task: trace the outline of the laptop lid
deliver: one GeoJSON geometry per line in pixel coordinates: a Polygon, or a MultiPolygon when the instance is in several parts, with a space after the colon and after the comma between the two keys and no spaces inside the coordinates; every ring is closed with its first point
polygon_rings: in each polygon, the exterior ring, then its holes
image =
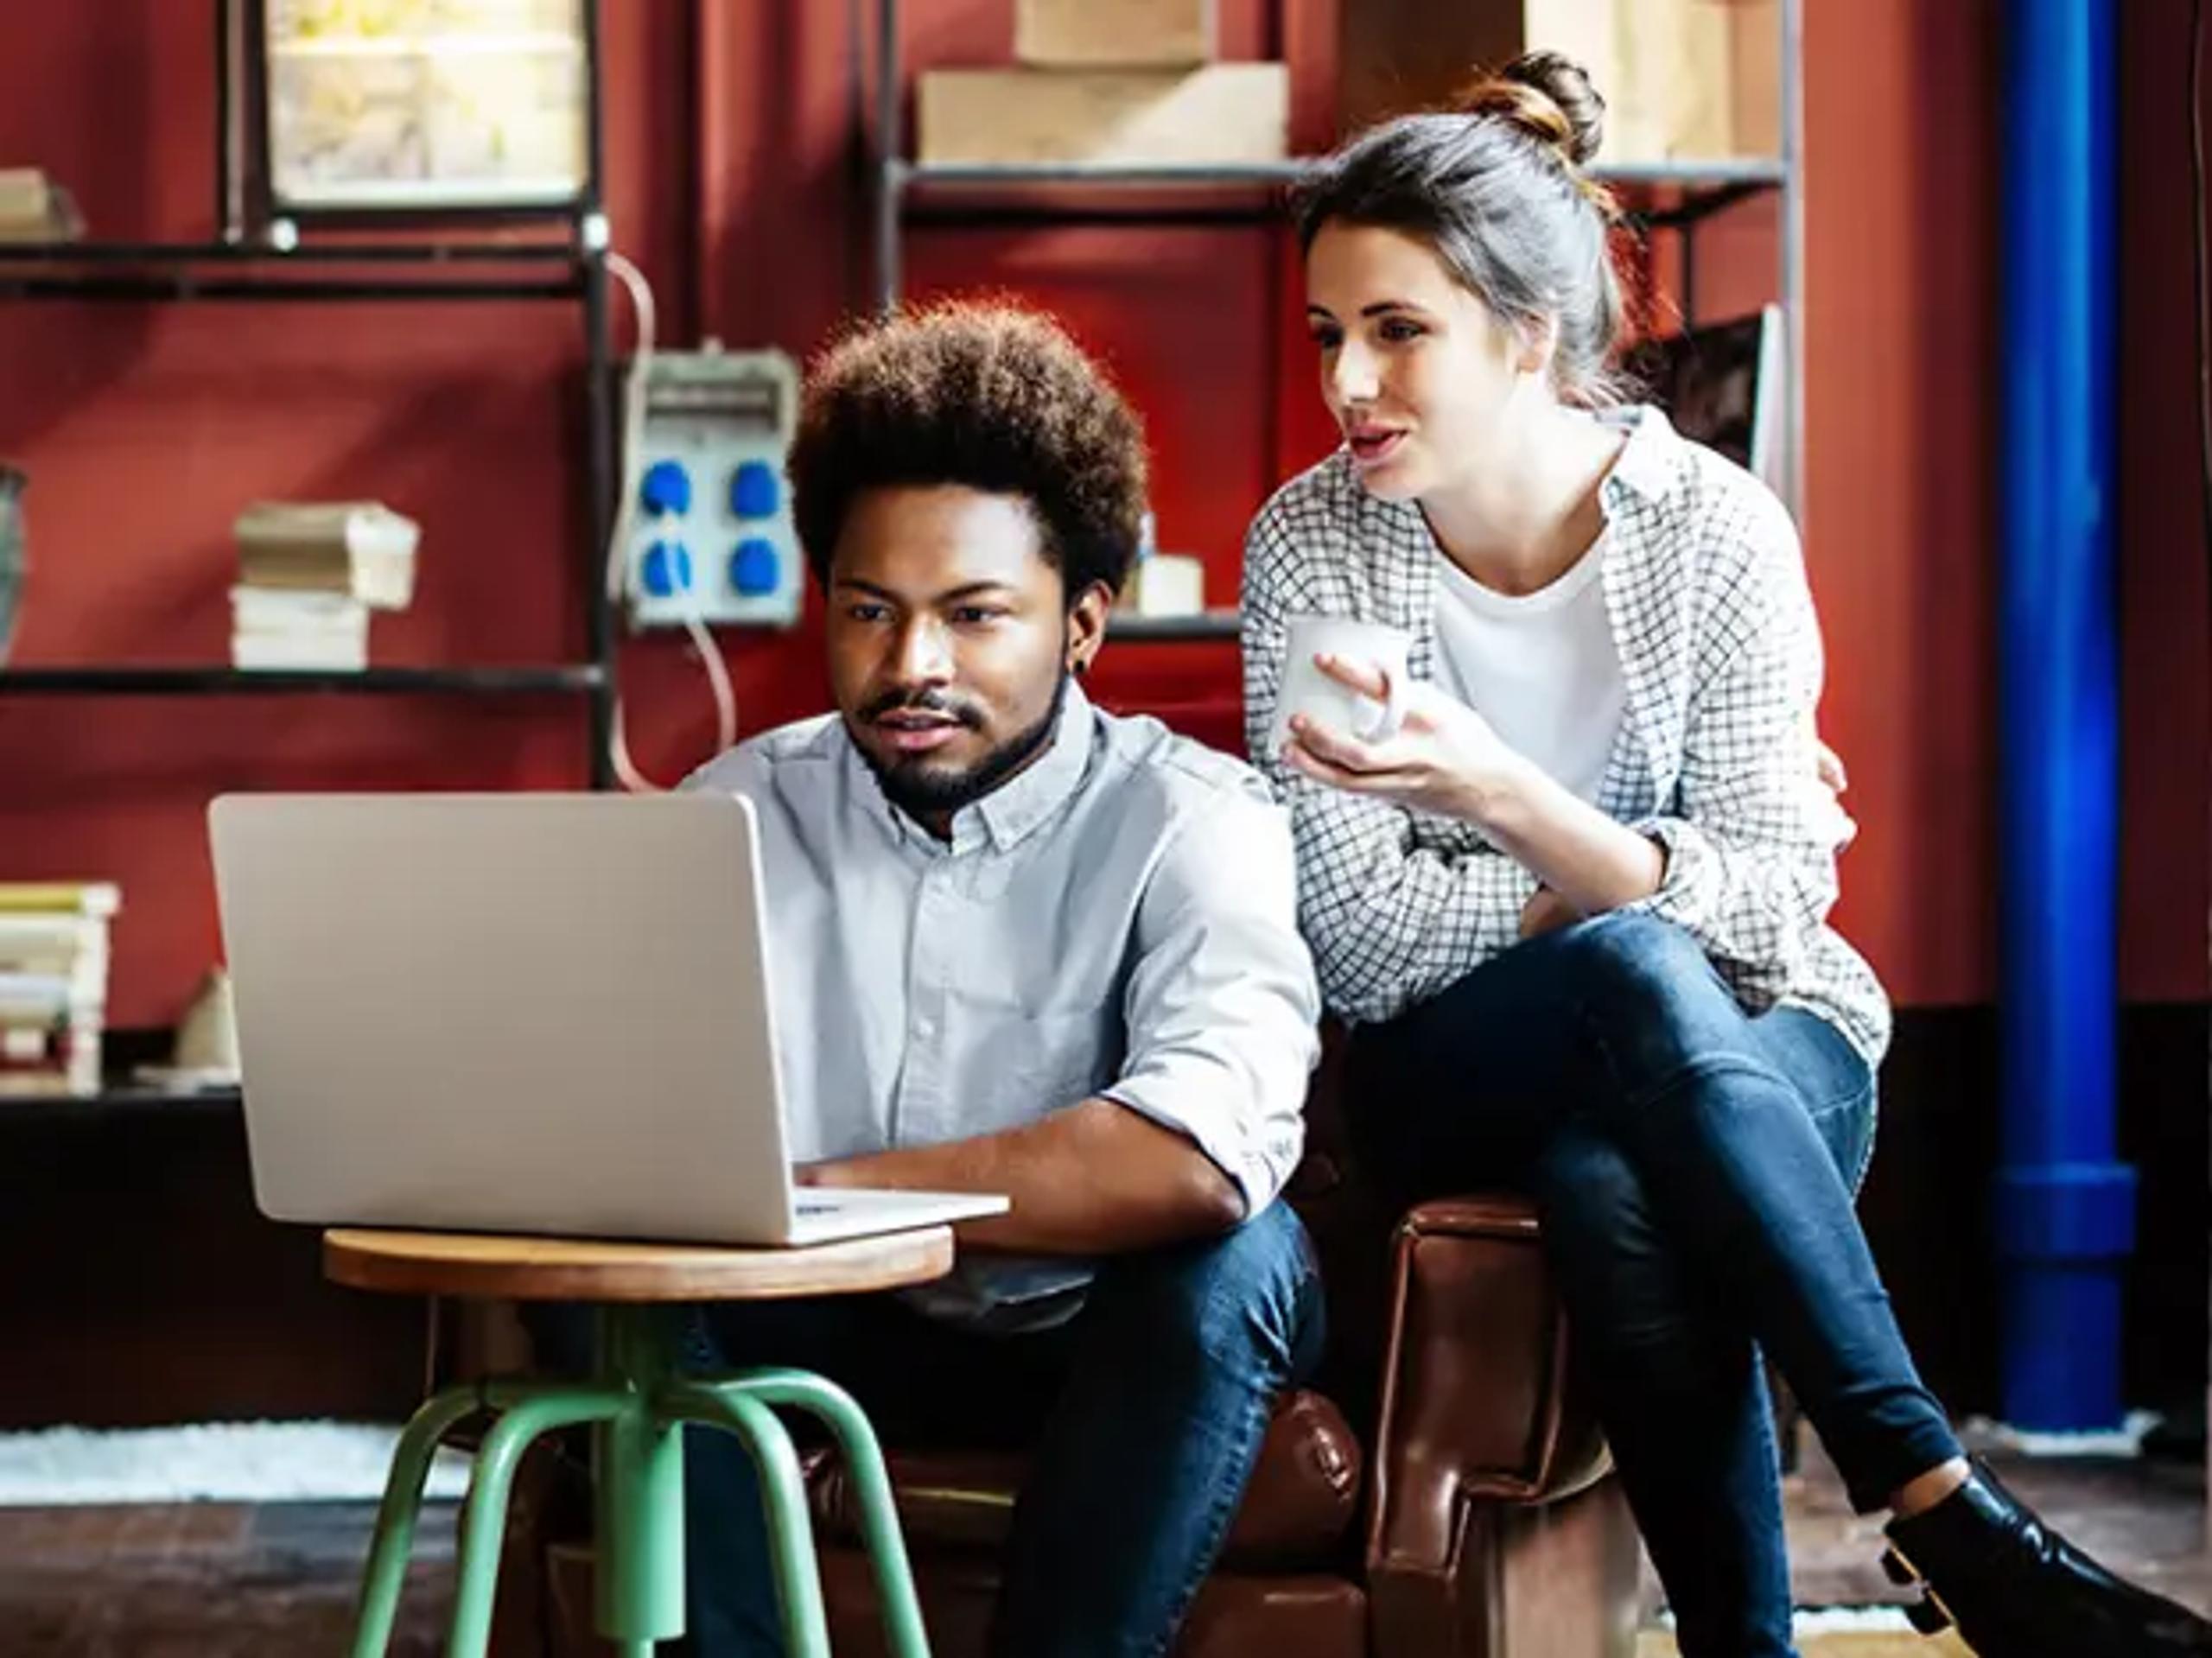
{"type": "Polygon", "coordinates": [[[235,988],[246,1121],[257,1199],[278,1220],[763,1242],[790,1235],[791,1198],[774,1045],[756,834],[750,803],[726,795],[226,795],[209,809],[223,937],[235,988]]]}

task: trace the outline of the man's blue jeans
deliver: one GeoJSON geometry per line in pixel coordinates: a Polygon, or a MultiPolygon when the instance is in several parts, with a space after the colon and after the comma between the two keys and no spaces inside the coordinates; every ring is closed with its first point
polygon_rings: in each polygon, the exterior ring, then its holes
{"type": "Polygon", "coordinates": [[[1604,916],[1517,945],[1391,1022],[1355,1032],[1350,1108],[1371,1161],[1408,1197],[1481,1185],[1516,1185],[1537,1201],[1549,1255],[1629,1499],[1669,1595],[1685,1658],[1766,1658],[1791,1652],[1789,1582],[1771,1418],[1757,1350],[1763,1347],[1790,1383],[1864,1512],[1911,1478],[1961,1452],[1942,1409],[1916,1374],[1852,1206],[1872,1148],[1876,1086],[1865,1060],[1826,1020],[1794,1007],[1749,1017],[1692,938],[1673,924],[1634,913],[1604,916]]]}
{"type": "MultiPolygon", "coordinates": [[[[713,1305],[698,1310],[685,1363],[702,1370],[789,1364],[820,1372],[853,1392],[887,1443],[1029,1449],[1032,1468],[1014,1510],[991,1648],[1006,1658],[1133,1658],[1166,1653],[1191,1599],[1219,1553],[1280,1393],[1310,1375],[1322,1344],[1321,1292],[1312,1247],[1294,1212],[1278,1202],[1229,1235],[1107,1259],[1075,1318],[1047,1331],[995,1336],[924,1317],[894,1296],[713,1305]]],[[[766,1658],[783,1652],[760,1500],[750,1461],[733,1436],[696,1431],[686,1433],[688,1619],[696,1658],[766,1658]]],[[[542,1314],[531,1322],[549,1363],[574,1364],[573,1341],[542,1314]]]]}

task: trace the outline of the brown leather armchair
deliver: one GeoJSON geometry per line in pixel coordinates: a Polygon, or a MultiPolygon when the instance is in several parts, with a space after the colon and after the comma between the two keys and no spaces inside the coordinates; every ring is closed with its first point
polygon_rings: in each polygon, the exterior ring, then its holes
{"type": "MultiPolygon", "coordinates": [[[[1476,1196],[1424,1203],[1395,1216],[1352,1173],[1328,1068],[1309,1109],[1313,1146],[1290,1194],[1316,1240],[1328,1286],[1332,1354],[1316,1385],[1281,1402],[1221,1560],[1195,1600],[1175,1653],[1192,1658],[1628,1658],[1638,1605],[1637,1539],[1597,1430],[1571,1375],[1567,1331],[1546,1273],[1534,1211],[1519,1198],[1476,1196]]],[[[886,1446],[933,1644],[939,1658],[979,1654],[996,1582],[996,1558],[1022,1471],[1017,1456],[886,1446]]],[[[550,1540],[543,1481],[520,1492],[500,1605],[502,1654],[594,1655],[588,1543],[550,1540]]],[[[825,1454],[810,1471],[834,1648],[841,1655],[882,1653],[871,1586],[842,1471],[825,1454]]]]}

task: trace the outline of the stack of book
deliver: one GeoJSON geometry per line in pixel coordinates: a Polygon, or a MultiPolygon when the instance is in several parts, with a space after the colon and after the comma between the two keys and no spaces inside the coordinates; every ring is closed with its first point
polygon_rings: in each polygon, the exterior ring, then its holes
{"type": "Polygon", "coordinates": [[[235,524],[240,575],[233,592],[232,662],[240,670],[359,670],[367,666],[370,613],[405,609],[413,596],[419,528],[413,521],[374,502],[345,503],[257,503],[245,509],[235,524]]]}
{"type": "Polygon", "coordinates": [[[67,192],[52,182],[38,168],[0,168],[0,243],[47,243],[75,239],[82,232],[82,221],[67,192]]]}
{"type": "Polygon", "coordinates": [[[102,1051],[110,956],[109,921],[119,906],[119,889],[109,883],[0,883],[0,1097],[97,1095],[102,1085],[102,1051]]]}

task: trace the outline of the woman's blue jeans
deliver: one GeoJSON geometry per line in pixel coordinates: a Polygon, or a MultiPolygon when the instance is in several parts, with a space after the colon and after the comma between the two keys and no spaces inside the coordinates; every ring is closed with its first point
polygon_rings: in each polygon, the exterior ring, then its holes
{"type": "Polygon", "coordinates": [[[1354,1033],[1351,1108],[1370,1162],[1408,1197],[1482,1185],[1516,1185],[1535,1197],[1561,1295],[1633,1512],[1667,1591],[1685,1658],[1764,1658],[1791,1653],[1789,1590],[1770,1411],[1758,1352],[1764,1348],[1801,1401],[1863,1513],[1884,1507],[1890,1492],[1961,1452],[1940,1406],[1917,1376],[1852,1206],[1872,1148],[1876,1088],[1869,1066],[1828,1021],[1797,1008],[1748,1015],[1692,937],[1669,923],[1631,912],[1598,918],[1517,945],[1393,1021],[1354,1033]]]}

